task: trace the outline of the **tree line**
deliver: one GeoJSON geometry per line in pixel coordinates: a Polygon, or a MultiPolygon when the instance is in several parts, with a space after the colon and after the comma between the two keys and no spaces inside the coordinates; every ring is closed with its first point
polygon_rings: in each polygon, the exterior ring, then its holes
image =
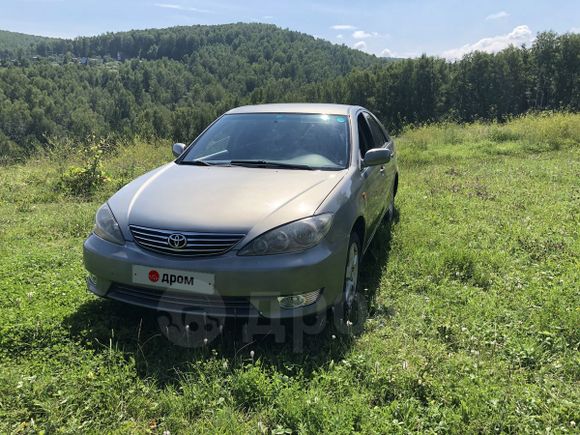
{"type": "MultiPolygon", "coordinates": [[[[449,62],[442,59],[423,55],[419,58],[402,60],[385,65],[362,70],[358,69],[344,76],[321,83],[310,84],[288,94],[285,98],[292,100],[351,102],[365,106],[378,115],[387,126],[396,130],[407,124],[427,123],[447,119],[460,122],[470,122],[478,119],[504,121],[509,117],[533,110],[564,110],[577,111],[580,107],[580,34],[569,34],[557,35],[551,31],[539,34],[531,47],[510,47],[496,54],[475,52],[466,55],[458,62],[449,62]]],[[[271,99],[277,93],[275,89],[260,89],[253,93],[252,100],[258,102],[264,98],[271,99]]]]}
{"type": "Polygon", "coordinates": [[[63,137],[82,142],[93,136],[119,138],[139,136],[146,139],[156,137],[189,142],[216,116],[236,105],[296,101],[360,104],[377,114],[388,128],[395,131],[405,125],[449,119],[467,123],[476,119],[502,120],[532,110],[578,110],[580,106],[580,34],[540,33],[531,47],[511,47],[496,54],[475,52],[454,63],[425,55],[415,59],[388,61],[302,34],[260,24],[236,24],[220,26],[199,26],[126,32],[72,40],[40,40],[28,46],[26,54],[20,46],[15,60],[5,58],[0,65],[0,157],[26,155],[63,137]]]}

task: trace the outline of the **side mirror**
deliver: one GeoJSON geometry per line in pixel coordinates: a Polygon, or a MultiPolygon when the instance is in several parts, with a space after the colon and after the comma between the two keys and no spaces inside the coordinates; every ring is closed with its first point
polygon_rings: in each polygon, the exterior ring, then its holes
{"type": "Polygon", "coordinates": [[[381,165],[388,163],[391,159],[392,155],[390,150],[385,148],[375,148],[367,151],[364,158],[362,163],[364,168],[365,167],[381,165]]]}
{"type": "Polygon", "coordinates": [[[172,151],[173,155],[177,158],[178,157],[182,154],[185,149],[186,145],[182,143],[174,143],[172,147],[172,151]]]}

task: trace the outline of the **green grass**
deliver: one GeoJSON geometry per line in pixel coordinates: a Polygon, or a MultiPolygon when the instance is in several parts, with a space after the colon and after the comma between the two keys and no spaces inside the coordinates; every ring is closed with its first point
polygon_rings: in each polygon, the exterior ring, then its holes
{"type": "Polygon", "coordinates": [[[437,125],[406,131],[398,140],[401,172],[396,221],[391,228],[382,228],[368,253],[362,279],[370,310],[363,333],[350,338],[328,330],[316,337],[305,337],[304,352],[294,352],[292,342],[277,344],[270,336],[245,346],[236,325],[209,346],[191,350],[172,345],[158,331],[155,315],[94,297],[85,291],[81,243],[90,231],[95,208],[122,183],[170,158],[169,144],[129,144],[104,158],[103,169],[110,180],[85,199],[74,198],[55,188],[70,165],[83,165],[82,158],[63,149],[16,166],[0,167],[0,433],[68,432],[224,432],[228,433],[409,432],[575,432],[580,424],[580,115],[556,114],[521,117],[507,124],[437,125]]]}

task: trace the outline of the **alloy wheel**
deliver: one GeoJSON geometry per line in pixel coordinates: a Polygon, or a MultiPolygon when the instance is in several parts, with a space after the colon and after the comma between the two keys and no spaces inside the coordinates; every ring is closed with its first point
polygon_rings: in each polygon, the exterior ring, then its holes
{"type": "Polygon", "coordinates": [[[345,309],[348,313],[351,309],[355,298],[358,281],[359,271],[359,254],[359,246],[356,240],[352,240],[349,249],[345,275],[345,282],[344,297],[345,309]]]}

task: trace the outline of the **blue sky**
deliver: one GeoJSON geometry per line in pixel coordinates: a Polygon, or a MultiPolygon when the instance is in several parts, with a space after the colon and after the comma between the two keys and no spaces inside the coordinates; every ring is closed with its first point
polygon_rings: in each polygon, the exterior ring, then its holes
{"type": "Polygon", "coordinates": [[[216,24],[236,22],[264,22],[299,31],[378,55],[412,57],[425,53],[454,59],[472,50],[496,51],[510,44],[530,43],[538,31],[551,30],[561,33],[571,31],[580,32],[580,0],[491,0],[487,1],[453,0],[374,0],[350,1],[294,0],[290,2],[249,0],[240,1],[226,0],[212,1],[192,0],[0,0],[0,29],[47,36],[71,37],[123,30],[198,24],[216,24]]]}

